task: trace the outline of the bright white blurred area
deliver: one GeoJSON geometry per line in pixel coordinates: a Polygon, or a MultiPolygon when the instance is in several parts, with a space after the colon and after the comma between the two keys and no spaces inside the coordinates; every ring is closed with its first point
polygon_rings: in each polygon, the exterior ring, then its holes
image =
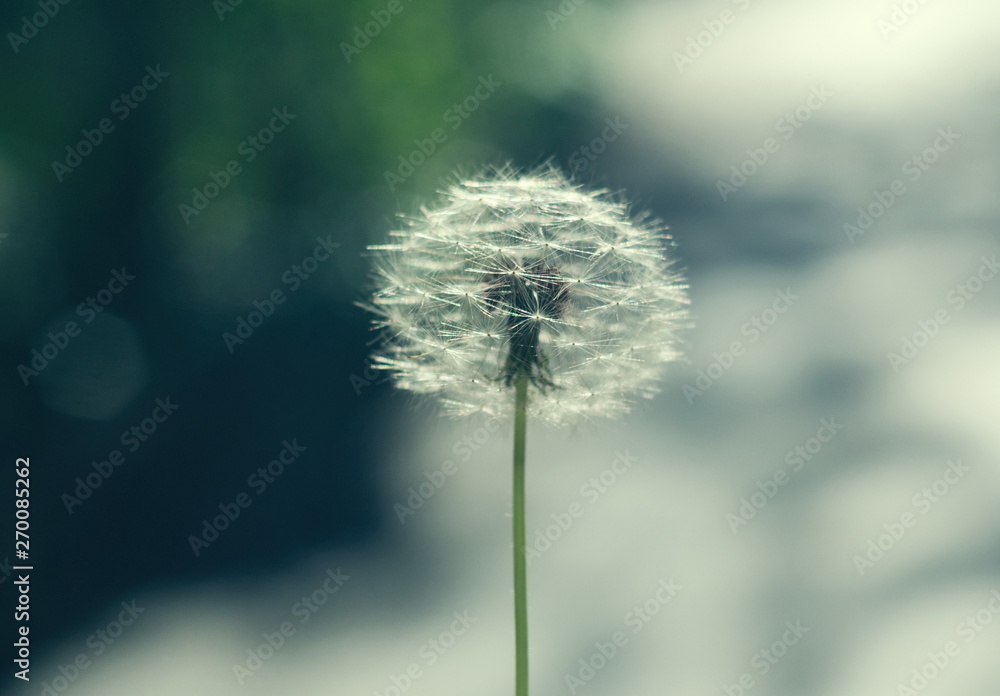
{"type": "MultiPolygon", "coordinates": [[[[558,66],[578,57],[591,67],[586,87],[632,127],[616,146],[615,161],[642,160],[642,171],[686,181],[708,202],[690,222],[702,237],[689,245],[722,249],[741,234],[740,218],[804,202],[794,226],[767,228],[756,221],[738,246],[750,250],[770,239],[808,240],[811,253],[789,260],[748,253],[701,266],[691,282],[696,328],[687,334],[689,364],[676,365],[660,396],[620,423],[587,425],[571,432],[529,427],[528,543],[547,529],[555,540],[529,567],[532,692],[589,696],[687,694],[852,696],[907,693],[990,696],[1000,693],[1000,360],[1000,273],[990,265],[1000,254],[1000,67],[996,46],[1000,7],[989,1],[750,2],[642,2],[618,6],[583,3],[551,31],[543,6],[526,13],[558,66]],[[771,136],[780,147],[724,202],[716,185],[771,136]],[[786,140],[775,123],[824,84],[832,95],[786,140]],[[674,55],[726,9],[735,18],[681,71],[674,55]],[[907,189],[854,238],[844,230],[898,178],[907,189]],[[913,180],[903,167],[950,127],[960,136],[913,180]],[[581,487],[610,468],[621,452],[636,461],[598,496],[581,487]],[[916,10],[886,36],[879,24],[905,5],[916,10]],[[796,297],[768,316],[781,291],[796,297]]],[[[489,434],[481,421],[447,422],[408,411],[401,396],[398,411],[386,415],[386,520],[392,531],[385,545],[364,555],[309,558],[257,590],[222,585],[136,598],[148,611],[68,692],[76,696],[211,694],[344,694],[429,696],[513,693],[513,608],[510,527],[510,426],[489,434]],[[296,631],[256,673],[239,683],[232,669],[287,620],[296,631]],[[304,624],[293,613],[297,601],[321,587],[327,570],[339,568],[351,578],[304,624]],[[448,459],[458,470],[401,524],[397,508],[448,459]],[[463,634],[441,638],[464,610],[476,620],[463,634]],[[484,440],[463,460],[463,439],[484,440]]],[[[525,89],[582,89],[547,65],[525,89]]],[[[65,645],[61,662],[38,667],[39,686],[86,647],[83,635],[65,645]]]]}

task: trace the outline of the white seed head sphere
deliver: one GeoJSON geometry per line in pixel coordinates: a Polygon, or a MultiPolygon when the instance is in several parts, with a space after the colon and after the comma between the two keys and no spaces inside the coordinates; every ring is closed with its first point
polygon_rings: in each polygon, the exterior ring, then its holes
{"type": "Polygon", "coordinates": [[[450,415],[482,413],[498,418],[513,415],[513,383],[521,371],[529,376],[529,415],[558,425],[626,413],[636,396],[651,396],[666,364],[679,357],[677,331],[686,325],[687,285],[665,255],[665,229],[644,218],[630,219],[626,205],[601,191],[587,193],[550,166],[523,174],[506,167],[449,186],[437,207],[423,210],[393,235],[395,243],[374,246],[377,289],[367,307],[376,313],[385,338],[373,364],[392,373],[399,388],[438,396],[450,415]]]}

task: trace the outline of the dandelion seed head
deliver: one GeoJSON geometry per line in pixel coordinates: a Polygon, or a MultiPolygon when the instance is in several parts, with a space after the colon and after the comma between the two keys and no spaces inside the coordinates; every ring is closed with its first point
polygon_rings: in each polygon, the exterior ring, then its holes
{"type": "Polygon", "coordinates": [[[437,395],[449,415],[460,416],[483,413],[496,418],[513,415],[512,382],[520,370],[529,374],[529,415],[558,425],[626,413],[637,397],[652,397],[666,365],[679,357],[677,332],[687,324],[687,286],[664,250],[669,239],[661,226],[641,215],[630,219],[626,205],[603,191],[587,192],[550,166],[523,174],[503,166],[447,187],[437,206],[424,208],[391,235],[394,243],[369,247],[375,254],[376,290],[366,307],[373,311],[384,338],[373,366],[391,372],[398,386],[416,393],[437,395]]]}

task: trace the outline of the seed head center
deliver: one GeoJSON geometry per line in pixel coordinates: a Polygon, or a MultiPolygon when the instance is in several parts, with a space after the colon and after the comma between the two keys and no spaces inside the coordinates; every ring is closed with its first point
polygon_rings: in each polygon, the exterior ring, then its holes
{"type": "Polygon", "coordinates": [[[567,286],[558,270],[547,265],[541,260],[516,260],[505,259],[500,264],[503,269],[486,274],[487,300],[492,312],[501,312],[505,319],[507,355],[500,376],[506,386],[512,386],[518,374],[524,371],[534,385],[542,390],[554,386],[547,358],[539,344],[543,320],[557,318],[563,314],[568,298],[567,286]]]}

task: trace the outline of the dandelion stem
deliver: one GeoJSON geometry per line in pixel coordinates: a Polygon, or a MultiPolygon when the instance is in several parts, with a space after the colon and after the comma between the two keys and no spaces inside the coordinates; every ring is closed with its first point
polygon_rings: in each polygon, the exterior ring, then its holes
{"type": "Polygon", "coordinates": [[[516,696],[528,696],[527,595],[526,569],[525,502],[525,465],[527,390],[530,375],[522,368],[515,378],[514,461],[514,509],[513,513],[514,535],[515,632],[516,636],[516,696]]]}

